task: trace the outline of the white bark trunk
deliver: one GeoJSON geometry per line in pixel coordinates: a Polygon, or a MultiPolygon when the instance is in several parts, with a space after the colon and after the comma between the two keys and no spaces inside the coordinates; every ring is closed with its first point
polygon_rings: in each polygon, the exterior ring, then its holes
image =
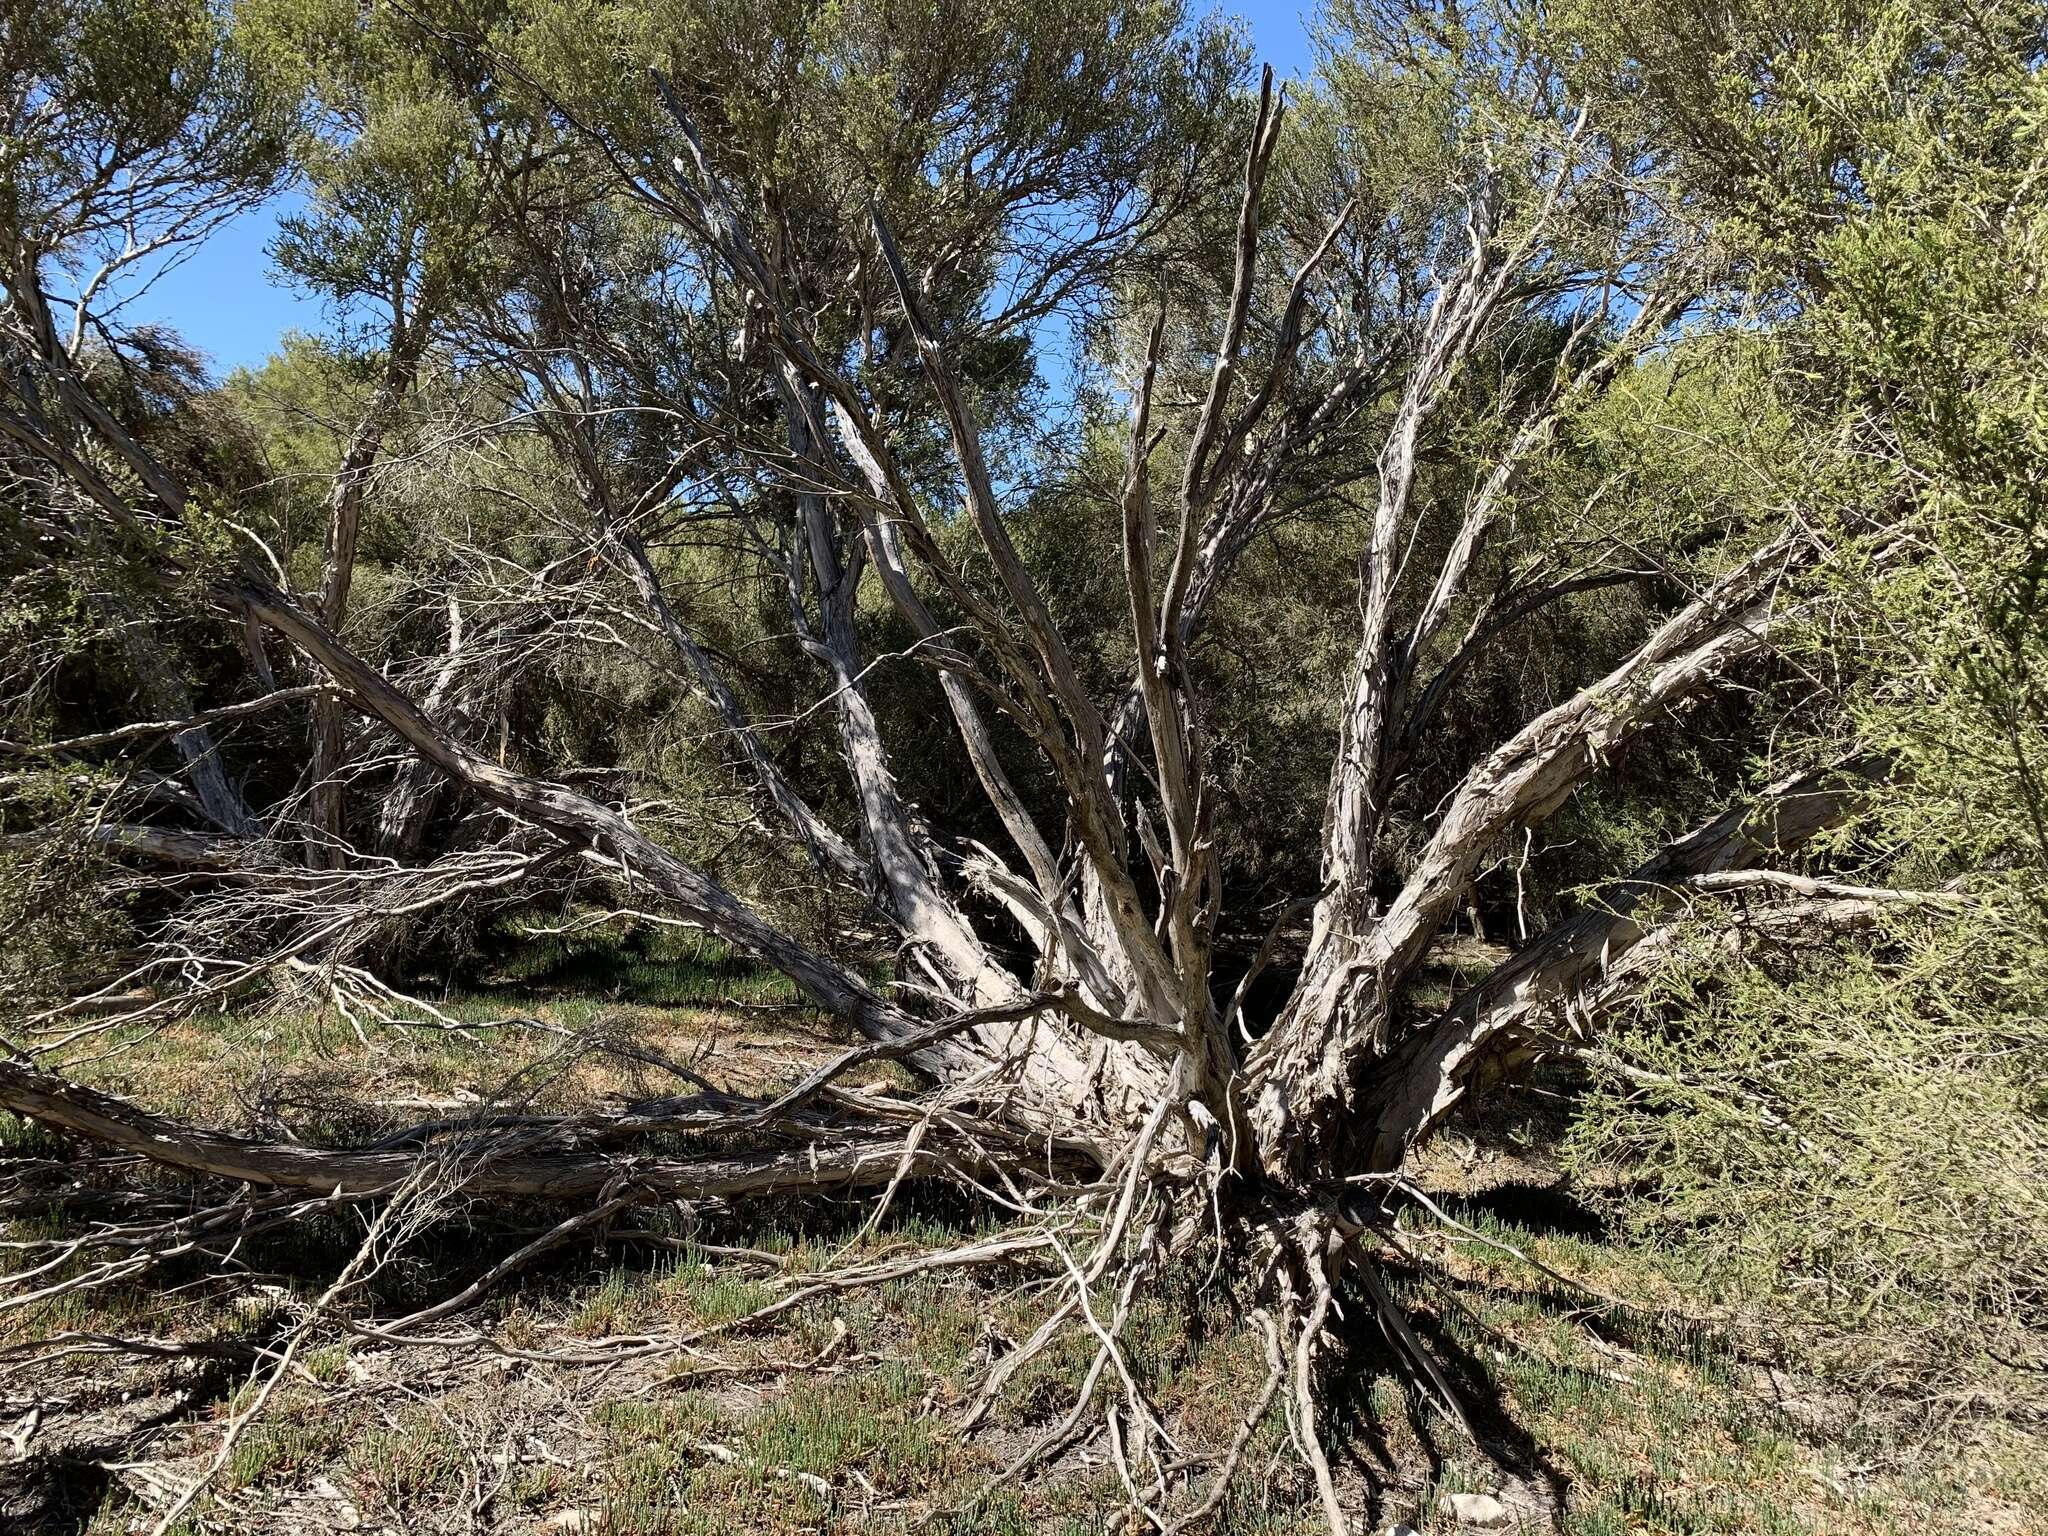
{"type": "Polygon", "coordinates": [[[1854,813],[1887,769],[1880,759],[1855,759],[1775,785],[1752,803],[1733,808],[1657,853],[1625,878],[1603,888],[1585,910],[1531,942],[1377,1065],[1357,1112],[1359,1171],[1389,1172],[1468,1095],[1501,1072],[1543,1035],[1579,1035],[1648,973],[1650,960],[1638,950],[1648,934],[1684,900],[1683,885],[1694,878],[1747,870],[1790,851],[1854,813]]]}
{"type": "MultiPolygon", "coordinates": [[[[1505,831],[1546,817],[1618,747],[1718,681],[1730,669],[1767,651],[1772,627],[1783,620],[1771,596],[1786,567],[1799,559],[1804,547],[1783,538],[1752,557],[1667,623],[1602,681],[1534,719],[1472,771],[1446,808],[1399,893],[1381,914],[1329,900],[1320,908],[1300,985],[1249,1063],[1256,1085],[1255,1115],[1267,1165],[1278,1171],[1312,1164],[1341,1132],[1349,1106],[1389,1038],[1391,1014],[1408,974],[1452,913],[1487,848],[1505,831]]],[[[1339,763],[1339,775],[1361,773],[1364,764],[1339,763]]]]}

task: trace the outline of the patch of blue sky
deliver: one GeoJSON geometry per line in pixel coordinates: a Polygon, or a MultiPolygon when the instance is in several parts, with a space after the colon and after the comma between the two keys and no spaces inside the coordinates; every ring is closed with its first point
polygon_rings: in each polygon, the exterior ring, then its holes
{"type": "MultiPolygon", "coordinates": [[[[302,204],[301,194],[289,190],[225,223],[175,260],[136,273],[119,317],[125,324],[159,324],[176,331],[206,358],[215,375],[262,365],[288,331],[325,334],[337,318],[323,302],[280,274],[268,255],[281,219],[302,204]]],[[[1311,8],[1277,0],[1223,0],[1218,12],[1238,17],[1248,28],[1258,56],[1284,78],[1306,75],[1313,63],[1307,25],[1311,8]]],[[[1072,336],[1056,327],[1041,335],[1041,371],[1049,383],[1069,381],[1072,369],[1072,336]]]]}

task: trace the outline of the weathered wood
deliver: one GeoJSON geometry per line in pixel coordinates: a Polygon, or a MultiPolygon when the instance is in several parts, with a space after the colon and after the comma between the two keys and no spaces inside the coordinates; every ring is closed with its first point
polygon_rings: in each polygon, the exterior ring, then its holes
{"type": "MultiPolygon", "coordinates": [[[[790,976],[817,1005],[876,1038],[891,1038],[917,1028],[916,1023],[851,974],[765,922],[720,885],[646,837],[620,813],[566,787],[522,775],[500,765],[450,735],[314,617],[277,592],[252,583],[223,594],[225,600],[251,613],[286,638],[323,669],[354,706],[379,721],[440,772],[491,802],[657,890],[681,915],[790,976]]],[[[985,1064],[947,1058],[930,1063],[937,1069],[985,1064]]]]}
{"type": "MultiPolygon", "coordinates": [[[[822,1127],[815,1140],[799,1146],[683,1158],[634,1154],[628,1151],[521,1151],[516,1136],[493,1138],[487,1127],[447,1150],[446,1193],[451,1197],[586,1200],[617,1191],[637,1192],[645,1200],[734,1199],[763,1193],[882,1186],[908,1174],[983,1170],[989,1154],[970,1142],[934,1136],[909,1145],[902,1136],[855,1136],[822,1127]]],[[[419,1174],[424,1152],[412,1145],[384,1149],[316,1148],[293,1142],[274,1142],[186,1124],[58,1076],[16,1062],[0,1061],[0,1108],[185,1172],[319,1194],[370,1195],[394,1192],[419,1174]]]]}
{"type": "MultiPolygon", "coordinates": [[[[386,437],[398,417],[410,387],[426,337],[426,314],[407,315],[402,289],[394,298],[384,366],[376,388],[348,438],[329,488],[321,571],[313,607],[328,627],[338,633],[344,626],[355,567],[363,502],[386,437]]],[[[344,787],[338,776],[343,765],[342,706],[339,698],[325,693],[313,701],[309,746],[306,847],[308,862],[320,868],[341,862],[348,844],[344,815],[344,787]]]]}
{"type": "Polygon", "coordinates": [[[1686,900],[1686,889],[1714,876],[1754,870],[1765,860],[1783,856],[1853,814],[1885,775],[1884,759],[1865,756],[1783,781],[1663,848],[1625,877],[1605,885],[1585,909],[1533,940],[1377,1063],[1352,1116],[1359,1171],[1389,1171],[1464,1098],[1502,1072],[1516,1053],[1542,1034],[1582,1031],[1606,1008],[1625,998],[1650,970],[1643,955],[1624,965],[1651,932],[1686,900]]]}
{"type": "Polygon", "coordinates": [[[1248,1062],[1257,1085],[1254,1111],[1269,1168],[1279,1171],[1313,1166],[1327,1144],[1342,1138],[1353,1098],[1387,1044],[1390,1010],[1400,988],[1452,911],[1488,847],[1504,831],[1548,816],[1620,746],[1770,648],[1770,634],[1787,618],[1774,593],[1790,569],[1811,557],[1809,544],[1788,534],[1750,557],[1664,625],[1600,682],[1538,716],[1471,771],[1446,805],[1400,891],[1380,914],[1322,904],[1300,983],[1281,1017],[1248,1062]]]}

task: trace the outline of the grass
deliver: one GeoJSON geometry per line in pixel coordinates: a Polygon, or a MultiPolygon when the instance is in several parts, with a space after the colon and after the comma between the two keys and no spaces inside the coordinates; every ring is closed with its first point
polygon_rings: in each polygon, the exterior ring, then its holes
{"type": "Polygon", "coordinates": [[[470,1462],[464,1446],[442,1414],[427,1406],[411,1406],[400,1411],[393,1422],[360,1432],[348,1445],[341,1462],[359,1504],[400,1516],[459,1493],[470,1462]]]}
{"type": "Polygon", "coordinates": [[[483,967],[470,990],[475,1001],[485,1006],[504,996],[551,996],[592,1007],[625,999],[660,1008],[728,1008],[735,1004],[796,1006],[800,996],[786,977],[750,964],[717,939],[696,931],[641,924],[620,933],[613,929],[572,935],[501,934],[499,958],[483,967]]]}
{"type": "Polygon", "coordinates": [[[325,1425],[275,1420],[253,1424],[238,1440],[222,1479],[222,1486],[229,1489],[247,1488],[267,1479],[277,1481],[297,1479],[328,1462],[337,1447],[337,1433],[325,1425]]]}
{"type": "MultiPolygon", "coordinates": [[[[563,1250],[451,1327],[486,1331],[500,1350],[404,1350],[327,1329],[234,1453],[193,1527],[245,1536],[304,1529],[344,1501],[360,1528],[657,1533],[906,1530],[1123,1536],[1131,1529],[1121,1485],[1098,1457],[1070,1457],[1045,1476],[979,1500],[991,1471],[1067,1412],[1093,1351],[1078,1334],[1021,1371],[979,1437],[952,1428],[989,1362],[1037,1326],[1044,1298],[997,1274],[930,1273],[817,1301],[722,1343],[717,1358],[657,1357],[596,1372],[504,1354],[736,1321],[777,1294],[775,1273],[707,1251],[717,1243],[777,1255],[787,1276],[819,1270],[856,1234],[864,1207],[796,1199],[737,1218],[650,1210],[634,1222],[650,1239],[563,1250]]],[[[1414,1319],[1482,1413],[1496,1456],[1482,1455],[1391,1371],[1384,1344],[1356,1299],[1323,1422],[1345,1483],[1371,1492],[1378,1521],[1440,1531],[1439,1496],[1454,1491],[1562,1490],[1562,1528],[1575,1536],[2004,1531],[2048,1501],[2040,1443],[1988,1422],[1954,1449],[1916,1458],[1892,1439],[1858,1440],[1854,1404],[1796,1416],[1777,1403],[1754,1331],[1693,1319],[1697,1303],[1655,1260],[1574,1217],[1567,1191],[1541,1185],[1542,1137],[1522,1125],[1473,1127],[1448,1142],[1435,1184],[1473,1229],[1642,1307],[1611,1308],[1484,1243],[1423,1231],[1431,1272],[1389,1270],[1414,1319]]],[[[222,1016],[160,1031],[102,1067],[102,1078],[151,1103],[225,1124],[287,1126],[307,1140],[360,1136],[511,1081],[537,1105],[569,1106],[670,1088],[656,1073],[533,1030],[378,1030],[366,1047],[345,1022],[310,1014],[222,1016]]],[[[721,1015],[705,999],[736,994],[729,962],[660,932],[635,943],[618,995],[590,996],[588,948],[544,945],[485,979],[493,990],[446,1004],[464,1019],[524,1013],[567,1028],[601,1028],[745,1086],[802,1070],[836,1043],[803,1018],[721,1015]]],[[[240,1278],[197,1256],[100,1290],[0,1314],[0,1345],[72,1329],[261,1347],[286,1316],[283,1299],[318,1294],[361,1241],[360,1218],[343,1215],[268,1234],[237,1251],[240,1278]]],[[[79,1353],[17,1369],[8,1387],[51,1404],[33,1454],[91,1445],[96,1462],[196,1469],[248,1388],[252,1360],[138,1360],[79,1353]]],[[[1227,1445],[1266,1366],[1244,1297],[1206,1286],[1199,1265],[1143,1288],[1128,1330],[1128,1363],[1167,1423],[1191,1448],[1227,1445]]],[[[436,1301],[522,1242],[545,1212],[474,1210],[426,1236],[364,1289],[360,1303],[388,1313],[436,1301]]],[[[1277,1408],[1263,1422],[1214,1530],[1270,1536],[1322,1529],[1312,1489],[1277,1408]]],[[[940,1248],[999,1229],[999,1220],[953,1193],[911,1189],[867,1244],[940,1248]]],[[[148,1486],[124,1473],[35,1529],[122,1531],[148,1514],[148,1486]]],[[[0,1168],[65,1155],[62,1138],[0,1115],[0,1168]]],[[[53,1209],[15,1217],[9,1238],[61,1236],[73,1218],[53,1209]]]]}
{"type": "Polygon", "coordinates": [[[871,1373],[840,1378],[791,1391],[746,1425],[743,1439],[748,1464],[764,1474],[773,1469],[814,1474],[832,1482],[855,1470],[884,1493],[901,1493],[940,1482],[961,1463],[962,1451],[928,1416],[917,1410],[924,1379],[902,1361],[888,1361],[871,1373]]]}

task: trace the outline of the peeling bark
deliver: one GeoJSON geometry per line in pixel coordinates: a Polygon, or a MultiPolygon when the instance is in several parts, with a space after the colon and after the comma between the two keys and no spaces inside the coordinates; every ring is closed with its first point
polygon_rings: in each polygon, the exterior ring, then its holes
{"type": "MultiPolygon", "coordinates": [[[[1620,746],[1770,648],[1770,631],[1786,617],[1773,595],[1789,568],[1810,557],[1809,547],[1787,537],[1749,558],[1672,619],[1599,683],[1539,716],[1472,770],[1444,810],[1401,890],[1381,914],[1328,897],[1320,907],[1298,990],[1248,1064],[1257,1086],[1254,1111],[1268,1167],[1277,1173],[1315,1166],[1330,1143],[1343,1140],[1351,1106],[1388,1043],[1390,1012],[1401,986],[1449,916],[1490,844],[1509,828],[1535,823],[1555,809],[1620,746]]],[[[1339,762],[1339,775],[1364,771],[1359,763],[1339,762]]]]}
{"type": "MultiPolygon", "coordinates": [[[[448,1149],[448,1196],[583,1201],[624,1190],[646,1201],[734,1199],[762,1193],[885,1186],[909,1174],[982,1170],[990,1164],[987,1153],[970,1141],[942,1138],[907,1146],[901,1136],[856,1138],[821,1127],[816,1139],[799,1146],[685,1158],[597,1150],[520,1150],[518,1135],[492,1138],[488,1121],[472,1133],[473,1146],[458,1140],[448,1149]]],[[[289,1142],[270,1142],[186,1124],[32,1067],[0,1060],[0,1108],[189,1173],[321,1194],[368,1195],[391,1193],[419,1175],[423,1152],[411,1143],[384,1149],[326,1149],[289,1142]]],[[[647,1135],[668,1128],[661,1120],[570,1126],[586,1138],[610,1129],[647,1135]]],[[[740,1118],[730,1113],[700,1117],[707,1128],[740,1118]]]]}
{"type": "Polygon", "coordinates": [[[1774,785],[1753,803],[1734,807],[1653,855],[1628,876],[1605,886],[1585,910],[1532,941],[1379,1062],[1353,1113],[1362,1171],[1389,1171],[1459,1103],[1492,1080],[1543,1034],[1582,1034],[1604,1009],[1627,997],[1649,969],[1637,948],[1685,899],[1686,887],[1699,878],[1755,869],[1842,822],[1864,803],[1888,770],[1882,758],[1858,758],[1774,785]]]}

